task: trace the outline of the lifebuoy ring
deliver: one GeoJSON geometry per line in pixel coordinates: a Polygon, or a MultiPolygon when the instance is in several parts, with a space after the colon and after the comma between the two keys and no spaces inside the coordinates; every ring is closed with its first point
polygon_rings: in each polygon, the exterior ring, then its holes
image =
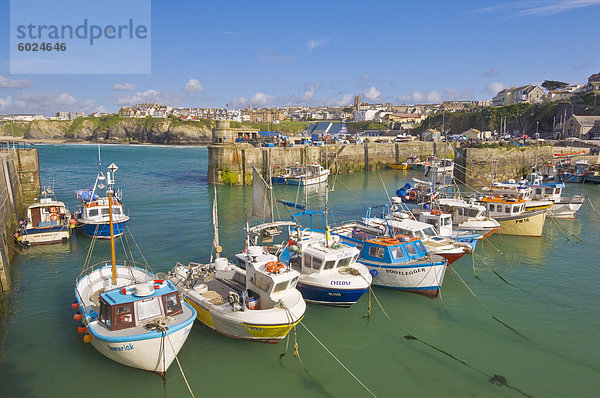
{"type": "Polygon", "coordinates": [[[49,211],[52,213],[58,213],[58,207],[54,206],[50,206],[52,207],[49,207],[49,211]]]}
{"type": "Polygon", "coordinates": [[[384,241],[385,243],[390,245],[395,244],[396,244],[400,243],[398,239],[392,238],[386,238],[388,239],[384,239],[384,241]]]}
{"type": "Polygon", "coordinates": [[[154,285],[154,289],[159,289],[165,287],[167,285],[167,281],[163,280],[153,280],[154,285]]]}
{"type": "Polygon", "coordinates": [[[410,191],[409,194],[409,198],[413,200],[415,200],[417,196],[416,192],[414,191],[410,191]]]}
{"type": "Polygon", "coordinates": [[[54,213],[50,215],[50,220],[55,221],[59,219],[59,218],[58,214],[54,213]]]}
{"type": "Polygon", "coordinates": [[[280,271],[285,268],[285,266],[282,262],[276,261],[272,261],[267,263],[266,262],[265,269],[266,271],[272,273],[276,273],[280,271]]]}

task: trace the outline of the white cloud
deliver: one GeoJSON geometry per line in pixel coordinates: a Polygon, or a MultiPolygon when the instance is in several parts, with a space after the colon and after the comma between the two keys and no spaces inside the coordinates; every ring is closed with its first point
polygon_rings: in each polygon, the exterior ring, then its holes
{"type": "Polygon", "coordinates": [[[357,86],[361,88],[366,87],[370,80],[370,79],[369,75],[365,73],[361,76],[356,84],[357,86]]]}
{"type": "Polygon", "coordinates": [[[325,98],[320,102],[324,104],[324,105],[331,106],[340,106],[349,105],[352,103],[353,99],[353,95],[351,94],[345,94],[340,97],[335,97],[325,98]]]}
{"type": "Polygon", "coordinates": [[[518,15],[526,16],[545,15],[552,15],[572,10],[573,9],[591,6],[600,5],[600,0],[562,0],[555,3],[537,7],[530,8],[520,11],[518,15]]]}
{"type": "Polygon", "coordinates": [[[436,91],[432,91],[428,93],[426,97],[427,101],[428,102],[432,103],[436,103],[441,102],[441,95],[436,91]]]}
{"type": "Polygon", "coordinates": [[[89,99],[81,101],[67,93],[49,93],[35,92],[31,93],[25,92],[14,98],[10,97],[0,98],[0,111],[5,112],[22,112],[49,115],[53,115],[58,111],[73,111],[89,113],[97,109],[95,99],[89,99]]]}
{"type": "Polygon", "coordinates": [[[116,103],[119,105],[133,105],[141,103],[160,103],[168,100],[168,96],[156,90],[150,89],[143,92],[137,92],[130,96],[117,98],[116,103]]]}
{"type": "Polygon", "coordinates": [[[257,106],[263,106],[274,103],[274,97],[260,92],[257,92],[249,99],[242,97],[233,100],[232,103],[235,106],[244,106],[248,105],[257,106]]]}
{"type": "Polygon", "coordinates": [[[308,50],[312,50],[318,47],[323,46],[329,43],[329,40],[327,39],[310,39],[306,44],[306,46],[310,49],[308,50]]]}
{"type": "Polygon", "coordinates": [[[461,100],[474,98],[472,93],[471,90],[465,89],[466,90],[461,90],[454,88],[449,88],[444,90],[443,97],[444,100],[461,100]]]}
{"type": "Polygon", "coordinates": [[[306,89],[302,98],[302,102],[306,102],[311,100],[313,99],[316,92],[320,87],[320,82],[319,84],[318,82],[311,85],[306,89]]]}
{"type": "Polygon", "coordinates": [[[192,93],[198,93],[203,92],[204,88],[197,79],[190,78],[186,84],[183,89],[185,92],[192,93]]]}
{"type": "Polygon", "coordinates": [[[292,57],[291,56],[279,53],[278,51],[267,48],[263,48],[259,50],[258,49],[257,53],[259,57],[262,61],[269,62],[276,62],[285,63],[291,61],[292,57]]]}
{"type": "Polygon", "coordinates": [[[372,101],[374,101],[380,98],[381,96],[381,92],[377,90],[374,86],[371,86],[371,87],[363,92],[363,96],[369,100],[372,101]]]}
{"type": "Polygon", "coordinates": [[[500,70],[498,68],[494,67],[488,71],[483,73],[482,76],[485,77],[489,78],[494,77],[500,74],[500,70]]]}
{"type": "Polygon", "coordinates": [[[135,85],[130,83],[126,83],[120,84],[121,83],[117,83],[111,87],[111,90],[120,91],[131,91],[135,90],[135,85]]]}
{"type": "Polygon", "coordinates": [[[500,82],[492,82],[487,85],[483,91],[483,93],[492,94],[490,95],[495,95],[499,92],[504,89],[504,85],[500,82]]]}
{"type": "Polygon", "coordinates": [[[15,80],[7,78],[1,75],[0,76],[0,88],[23,88],[30,87],[32,84],[31,80],[25,79],[19,80],[15,80]]]}
{"type": "Polygon", "coordinates": [[[9,96],[5,98],[1,98],[0,96],[0,111],[4,112],[9,111],[12,105],[12,98],[13,97],[9,96]]]}

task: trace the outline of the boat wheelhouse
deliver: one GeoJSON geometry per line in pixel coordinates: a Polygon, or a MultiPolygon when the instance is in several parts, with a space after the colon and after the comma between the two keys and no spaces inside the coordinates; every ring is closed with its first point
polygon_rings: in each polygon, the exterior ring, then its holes
{"type": "Polygon", "coordinates": [[[583,204],[586,198],[582,195],[574,195],[570,197],[563,197],[562,194],[566,184],[559,182],[551,182],[543,183],[541,177],[536,174],[531,174],[528,181],[522,181],[523,184],[532,189],[532,198],[539,200],[547,200],[552,202],[552,204],[548,211],[548,216],[559,218],[566,218],[571,219],[575,218],[575,214],[583,204]]]}
{"type": "Polygon", "coordinates": [[[456,229],[462,231],[469,231],[478,233],[483,235],[483,240],[493,234],[500,226],[498,222],[492,218],[486,216],[486,207],[458,198],[438,198],[435,204],[444,212],[451,214],[452,218],[452,222],[456,229]]]}
{"type": "Polygon", "coordinates": [[[372,285],[422,294],[431,297],[437,297],[442,285],[446,269],[447,262],[443,257],[429,254],[421,240],[412,237],[399,235],[392,238],[377,238],[366,240],[362,248],[359,261],[367,267],[373,276],[372,285]]]}
{"type": "Polygon", "coordinates": [[[372,277],[365,266],[357,262],[360,253],[358,248],[341,243],[339,237],[331,236],[329,232],[314,230],[304,230],[297,228],[293,233],[288,243],[292,250],[290,265],[301,273],[297,287],[307,302],[342,307],[348,307],[358,301],[363,294],[368,291],[372,277]]]}
{"type": "Polygon", "coordinates": [[[485,197],[479,200],[486,208],[487,214],[499,222],[501,226],[496,233],[508,235],[533,236],[541,236],[546,216],[546,210],[530,211],[526,211],[526,201],[521,198],[485,197]]]}
{"type": "Polygon", "coordinates": [[[20,222],[17,240],[26,246],[31,245],[48,244],[66,242],[70,239],[72,226],[70,213],[64,203],[49,197],[45,197],[27,207],[27,217],[20,222]]]}

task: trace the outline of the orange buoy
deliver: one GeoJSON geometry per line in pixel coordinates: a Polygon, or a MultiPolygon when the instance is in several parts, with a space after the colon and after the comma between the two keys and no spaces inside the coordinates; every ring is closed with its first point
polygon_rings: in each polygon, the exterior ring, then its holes
{"type": "Polygon", "coordinates": [[[83,317],[84,316],[80,313],[76,313],[73,315],[73,319],[76,321],[80,321],[83,317]]]}
{"type": "Polygon", "coordinates": [[[91,335],[86,333],[83,338],[84,343],[90,343],[92,339],[92,336],[91,335]]]}
{"type": "Polygon", "coordinates": [[[71,305],[73,309],[78,309],[79,307],[79,303],[77,301],[73,301],[73,303],[71,305]]]}
{"type": "Polygon", "coordinates": [[[80,334],[84,334],[86,331],[86,327],[84,326],[80,326],[77,328],[77,332],[80,334]]]}

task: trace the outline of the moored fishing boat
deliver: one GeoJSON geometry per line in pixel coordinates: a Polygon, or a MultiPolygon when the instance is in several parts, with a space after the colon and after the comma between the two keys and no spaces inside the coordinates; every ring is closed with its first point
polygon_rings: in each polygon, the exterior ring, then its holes
{"type": "MultiPolygon", "coordinates": [[[[75,214],[78,226],[81,232],[87,236],[105,239],[109,239],[111,235],[111,231],[117,237],[122,235],[129,217],[124,213],[121,201],[122,195],[120,191],[116,191],[109,201],[108,196],[101,196],[97,193],[105,188],[104,182],[106,178],[101,170],[100,170],[96,178],[93,189],[81,189],[76,192],[77,199],[82,200],[82,207],[75,214]],[[109,218],[112,218],[112,227],[109,227],[109,218]],[[110,210],[113,213],[109,214],[110,210]]],[[[109,168],[115,165],[113,163],[109,168]]]]}
{"type": "Polygon", "coordinates": [[[283,339],[302,318],[306,309],[306,305],[301,294],[296,288],[299,277],[299,273],[279,261],[275,255],[265,252],[261,247],[253,246],[247,247],[245,251],[236,255],[238,264],[234,265],[225,258],[220,257],[221,247],[218,242],[217,200],[215,187],[215,198],[213,204],[214,248],[217,254],[216,260],[206,264],[190,263],[186,266],[178,263],[167,277],[184,293],[186,301],[196,309],[198,320],[215,331],[229,337],[267,343],[276,343],[283,339]]]}
{"type": "MultiPolygon", "coordinates": [[[[111,260],[92,265],[86,265],[75,281],[75,300],[73,307],[78,310],[73,319],[81,320],[83,324],[79,329],[80,333],[85,333],[84,342],[90,342],[95,349],[108,358],[128,366],[164,375],[186,340],[196,317],[196,311],[189,305],[181,302],[178,290],[171,282],[158,279],[148,266],[126,261],[118,263],[115,258],[114,235],[110,228],[111,260]]],[[[112,210],[113,177],[116,167],[112,164],[106,176],[108,205],[112,210]]],[[[109,211],[109,225],[112,224],[112,215],[109,211]]]]}
{"type": "Polygon", "coordinates": [[[521,198],[485,197],[479,200],[486,208],[488,216],[492,217],[499,222],[501,226],[496,233],[507,235],[534,236],[538,237],[541,236],[546,216],[546,210],[528,211],[525,210],[525,200],[521,198]]]}
{"type": "Polygon", "coordinates": [[[431,297],[437,297],[442,286],[447,264],[445,259],[440,256],[428,254],[422,242],[418,239],[406,236],[396,236],[392,238],[377,238],[366,240],[363,244],[359,261],[367,267],[373,276],[372,285],[422,294],[431,297]]]}
{"type": "Polygon", "coordinates": [[[498,230],[500,224],[494,219],[485,215],[486,209],[485,207],[460,198],[439,198],[436,202],[442,211],[449,212],[452,216],[452,222],[457,230],[475,232],[483,235],[483,239],[488,237],[498,230]]]}
{"type": "Polygon", "coordinates": [[[27,217],[19,222],[19,230],[16,234],[17,240],[26,246],[31,245],[48,244],[66,242],[71,238],[71,230],[73,225],[70,213],[64,203],[48,196],[51,191],[49,187],[43,190],[45,196],[27,207],[27,217]]]}
{"type": "Polygon", "coordinates": [[[271,181],[278,184],[299,185],[304,186],[322,183],[326,181],[330,173],[330,170],[325,168],[317,162],[305,165],[304,167],[299,165],[286,168],[286,172],[272,177],[271,181]]]}

